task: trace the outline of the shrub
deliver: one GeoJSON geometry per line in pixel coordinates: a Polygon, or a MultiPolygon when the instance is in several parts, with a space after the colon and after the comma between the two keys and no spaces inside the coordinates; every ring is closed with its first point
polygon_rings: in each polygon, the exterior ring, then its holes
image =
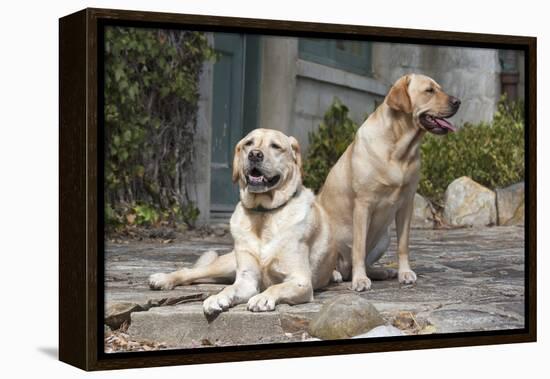
{"type": "Polygon", "coordinates": [[[161,219],[174,222],[182,221],[192,225],[198,214],[196,208],[189,199],[186,186],[187,178],[191,168],[198,103],[198,89],[199,77],[204,61],[214,58],[215,54],[203,33],[198,32],[121,27],[107,27],[105,34],[105,84],[104,88],[105,152],[105,220],[108,225],[127,224],[131,219],[140,224],[155,224],[161,219]]]}
{"type": "MultiPolygon", "coordinates": [[[[524,115],[522,103],[508,104],[504,98],[499,103],[492,123],[466,124],[456,132],[443,137],[426,134],[421,148],[422,160],[421,177],[418,192],[436,202],[440,201],[448,185],[455,179],[462,176],[469,176],[474,180],[490,188],[502,187],[523,180],[524,176],[524,115]]],[[[310,145],[304,164],[304,184],[316,192],[321,188],[330,169],[353,140],[358,127],[348,116],[348,108],[336,99],[324,115],[324,119],[317,130],[309,134],[310,145]]]]}
{"type": "Polygon", "coordinates": [[[317,130],[309,134],[309,146],[307,156],[304,162],[304,185],[316,192],[320,189],[326,178],[330,170],[352,141],[359,126],[348,116],[349,110],[339,99],[335,98],[332,105],[325,113],[323,122],[319,126],[317,130]]]}
{"type": "Polygon", "coordinates": [[[441,201],[443,195],[448,185],[455,179],[462,176],[468,176],[478,183],[490,188],[504,187],[524,179],[524,122],[523,107],[522,103],[508,104],[503,98],[498,105],[497,110],[491,123],[466,124],[456,132],[443,137],[431,135],[426,135],[421,148],[422,159],[421,178],[419,185],[419,193],[437,202],[441,201]]]}

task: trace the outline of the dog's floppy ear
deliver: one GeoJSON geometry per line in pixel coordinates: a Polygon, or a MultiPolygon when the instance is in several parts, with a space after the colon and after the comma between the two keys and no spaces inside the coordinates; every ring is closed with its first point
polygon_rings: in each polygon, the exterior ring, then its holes
{"type": "Polygon", "coordinates": [[[389,107],[395,110],[407,113],[412,113],[412,106],[410,98],[408,92],[408,86],[410,82],[410,77],[407,75],[402,77],[393,85],[388,94],[386,98],[386,102],[389,107]]]}
{"type": "Polygon", "coordinates": [[[303,177],[303,169],[302,162],[301,149],[299,143],[296,138],[295,138],[291,136],[289,138],[292,150],[294,160],[298,167],[299,167],[300,173],[303,177]]]}
{"type": "Polygon", "coordinates": [[[241,168],[241,154],[242,139],[235,147],[232,168],[232,179],[233,183],[236,183],[239,179],[241,168]]]}

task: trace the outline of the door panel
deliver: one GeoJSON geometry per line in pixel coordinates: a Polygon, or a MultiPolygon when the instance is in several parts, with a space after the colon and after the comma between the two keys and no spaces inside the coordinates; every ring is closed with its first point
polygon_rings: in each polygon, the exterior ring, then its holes
{"type": "Polygon", "coordinates": [[[214,39],[214,47],[220,56],[214,66],[213,101],[211,153],[211,212],[231,212],[238,201],[238,187],[231,182],[233,150],[243,133],[244,50],[244,36],[238,34],[216,33],[214,39]]]}

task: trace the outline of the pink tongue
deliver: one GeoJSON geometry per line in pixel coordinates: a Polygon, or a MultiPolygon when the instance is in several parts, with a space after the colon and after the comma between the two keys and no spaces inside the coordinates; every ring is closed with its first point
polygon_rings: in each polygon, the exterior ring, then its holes
{"type": "Polygon", "coordinates": [[[439,126],[443,128],[447,129],[455,133],[456,129],[451,123],[444,119],[440,118],[434,118],[434,119],[439,126]]]}

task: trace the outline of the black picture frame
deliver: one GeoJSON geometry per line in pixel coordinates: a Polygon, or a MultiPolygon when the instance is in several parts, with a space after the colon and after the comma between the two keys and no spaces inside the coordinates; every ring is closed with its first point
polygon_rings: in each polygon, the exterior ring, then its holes
{"type": "Polygon", "coordinates": [[[536,341],[536,64],[537,38],[529,37],[390,28],[221,17],[89,8],[59,19],[59,93],[60,136],[59,163],[60,175],[59,210],[60,214],[59,237],[59,360],[86,370],[98,370],[312,356],[513,343],[536,341]],[[284,36],[304,36],[353,39],[366,39],[373,41],[522,50],[525,54],[526,177],[525,182],[525,263],[525,328],[513,330],[399,337],[375,338],[368,341],[358,340],[318,341],[295,343],[225,347],[189,350],[172,350],[132,353],[104,354],[103,349],[103,164],[102,106],[103,52],[102,48],[103,28],[107,25],[145,26],[155,28],[187,28],[195,30],[256,33],[284,36]]]}

